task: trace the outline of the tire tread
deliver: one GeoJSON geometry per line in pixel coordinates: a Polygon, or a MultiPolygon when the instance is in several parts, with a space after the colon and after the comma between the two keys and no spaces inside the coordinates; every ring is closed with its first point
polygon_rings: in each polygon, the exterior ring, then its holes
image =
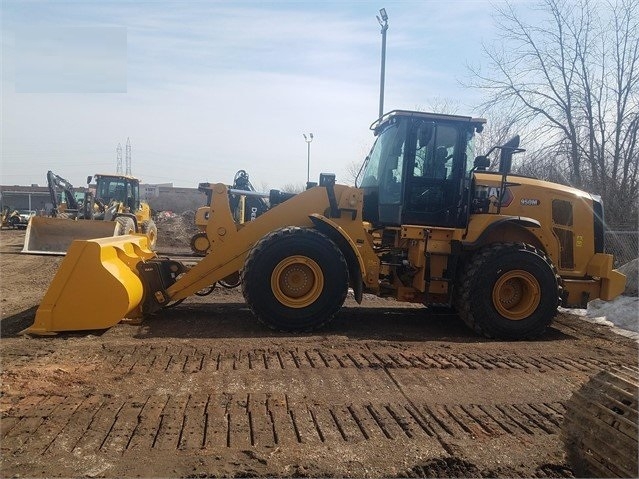
{"type": "MultiPolygon", "coordinates": [[[[314,229],[289,226],[270,232],[256,243],[247,256],[244,267],[241,272],[241,279],[242,289],[245,299],[251,310],[260,322],[271,329],[281,332],[308,332],[322,328],[332,320],[341,307],[346,297],[348,289],[348,270],[346,261],[342,253],[332,240],[322,233],[314,229]],[[256,268],[256,260],[268,250],[270,246],[284,238],[293,235],[297,235],[304,239],[308,238],[319,239],[330,245],[335,257],[340,263],[340,268],[345,272],[344,281],[343,294],[333,304],[329,311],[319,320],[310,325],[303,327],[282,327],[276,325],[256,308],[257,300],[253,297],[254,291],[250,286],[250,282],[256,268]]],[[[340,278],[330,278],[330,281],[338,281],[340,278]]]]}
{"type": "MultiPolygon", "coordinates": [[[[478,318],[477,314],[473,311],[472,293],[476,278],[481,276],[487,265],[494,259],[510,252],[516,252],[527,251],[535,254],[543,260],[553,272],[558,287],[556,307],[560,305],[562,294],[562,281],[553,263],[544,252],[527,243],[494,243],[478,251],[464,269],[458,282],[459,288],[454,301],[456,310],[464,323],[472,330],[479,334],[489,338],[497,338],[512,339],[512,335],[504,334],[497,328],[478,318]]],[[[545,319],[545,323],[529,331],[525,331],[515,339],[532,339],[542,335],[557,314],[557,308],[554,313],[545,319]]]]}

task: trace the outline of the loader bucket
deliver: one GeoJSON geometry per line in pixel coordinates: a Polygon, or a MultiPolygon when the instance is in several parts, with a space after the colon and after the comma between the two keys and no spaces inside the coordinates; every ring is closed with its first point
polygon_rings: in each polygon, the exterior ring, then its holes
{"type": "Polygon", "coordinates": [[[82,240],[115,236],[118,230],[118,223],[113,221],[85,220],[75,220],[63,218],[35,217],[30,218],[27,228],[22,253],[64,255],[73,241],[77,239],[82,240]]]}
{"type": "Polygon", "coordinates": [[[61,331],[104,329],[113,326],[136,310],[143,298],[143,285],[136,272],[136,265],[141,261],[155,257],[155,253],[149,251],[147,237],[139,235],[127,235],[115,237],[86,240],[77,240],[73,242],[53,279],[36,313],[34,324],[22,333],[45,335],[61,331]]]}

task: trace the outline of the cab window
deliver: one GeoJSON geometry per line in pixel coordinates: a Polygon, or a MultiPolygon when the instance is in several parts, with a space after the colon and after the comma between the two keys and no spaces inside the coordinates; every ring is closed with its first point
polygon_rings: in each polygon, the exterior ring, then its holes
{"type": "Polygon", "coordinates": [[[458,131],[455,127],[446,125],[439,125],[436,129],[433,123],[424,122],[417,127],[416,135],[415,158],[413,176],[418,178],[447,179],[452,177],[453,173],[453,159],[455,155],[455,150],[458,140],[458,131]]]}
{"type": "Polygon", "coordinates": [[[386,136],[385,151],[381,154],[385,161],[380,162],[379,173],[379,198],[380,204],[400,204],[402,201],[402,187],[407,133],[407,122],[401,122],[396,129],[394,135],[386,136]]]}

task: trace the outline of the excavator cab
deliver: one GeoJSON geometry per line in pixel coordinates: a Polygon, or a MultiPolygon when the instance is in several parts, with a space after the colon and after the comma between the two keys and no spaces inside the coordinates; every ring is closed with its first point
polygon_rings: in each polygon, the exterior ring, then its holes
{"type": "Polygon", "coordinates": [[[462,214],[464,197],[463,192],[467,185],[474,155],[474,133],[480,130],[485,120],[459,116],[428,113],[400,111],[395,110],[385,115],[371,126],[377,138],[365,165],[360,186],[364,192],[364,220],[380,226],[398,226],[404,224],[429,225],[448,227],[460,226],[464,219],[462,214]]]}

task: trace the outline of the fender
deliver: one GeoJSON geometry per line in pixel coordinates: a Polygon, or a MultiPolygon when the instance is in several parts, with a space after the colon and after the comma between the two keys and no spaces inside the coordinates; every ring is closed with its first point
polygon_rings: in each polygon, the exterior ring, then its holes
{"type": "MultiPolygon", "coordinates": [[[[475,221],[479,222],[478,226],[481,233],[472,241],[464,241],[462,246],[472,249],[487,243],[487,238],[499,228],[505,226],[514,226],[520,228],[534,239],[533,244],[540,247],[545,250],[538,239],[525,228],[541,228],[541,223],[537,220],[529,217],[513,216],[502,216],[494,220],[495,215],[482,215],[481,218],[475,216],[475,221]]],[[[472,228],[472,220],[467,231],[465,237],[470,235],[472,228]]]]}
{"type": "Polygon", "coordinates": [[[355,299],[360,305],[363,297],[363,284],[362,275],[365,270],[364,261],[356,245],[344,229],[338,224],[332,220],[322,215],[314,213],[309,216],[315,228],[335,242],[344,255],[348,265],[350,282],[354,292],[355,299]]]}

